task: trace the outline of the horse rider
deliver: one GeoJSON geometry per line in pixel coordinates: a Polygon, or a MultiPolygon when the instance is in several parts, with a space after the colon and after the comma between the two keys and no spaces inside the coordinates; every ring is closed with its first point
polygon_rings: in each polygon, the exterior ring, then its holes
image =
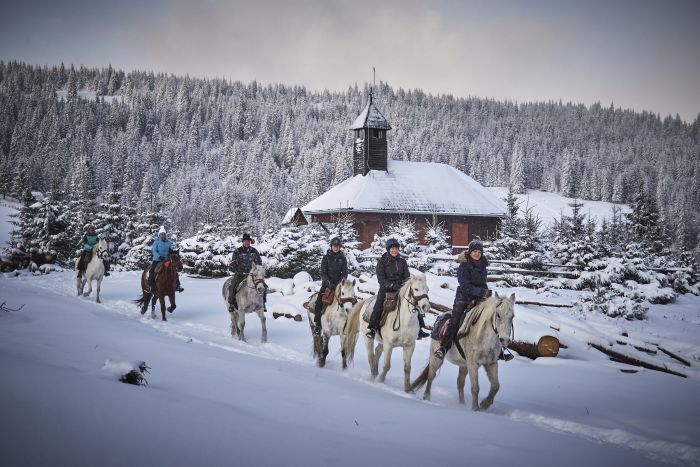
{"type": "MultiPolygon", "coordinates": [[[[167,233],[163,225],[161,226],[151,248],[152,252],[152,263],[149,270],[148,283],[148,287],[145,293],[150,293],[155,286],[155,270],[158,263],[168,260],[171,252],[175,249],[174,243],[167,239],[167,233]]],[[[185,289],[181,287],[179,276],[175,270],[177,291],[182,293],[185,289]]]]}
{"type": "MultiPolygon", "coordinates": [[[[87,233],[82,236],[82,244],[83,246],[80,255],[77,267],[78,271],[78,277],[81,277],[86,267],[85,262],[85,257],[89,251],[91,252],[99,240],[96,230],[93,224],[89,224],[87,227],[87,233]]],[[[103,261],[105,271],[103,276],[109,276],[109,261],[103,261]]]]}
{"type": "MultiPolygon", "coordinates": [[[[451,347],[454,341],[463,316],[481,300],[491,297],[492,292],[487,285],[487,271],[488,261],[484,254],[483,242],[473,239],[468,245],[467,252],[459,255],[458,260],[460,264],[457,271],[457,275],[459,286],[456,292],[452,314],[445,333],[441,341],[440,346],[435,352],[436,358],[443,359],[447,352],[451,347]]],[[[510,360],[512,355],[504,356],[502,351],[499,359],[510,360]]]]}
{"type": "MultiPolygon", "coordinates": [[[[376,271],[377,279],[380,286],[371,316],[366,337],[373,339],[378,329],[382,310],[387,292],[394,292],[399,290],[402,286],[410,277],[410,273],[408,265],[405,259],[399,254],[400,244],[395,238],[391,238],[386,241],[385,245],[387,252],[382,255],[377,262],[376,271]]],[[[430,335],[422,330],[425,326],[422,314],[418,313],[419,325],[419,340],[430,335]]]]}
{"type": "Polygon", "coordinates": [[[322,299],[323,293],[328,289],[334,290],[341,281],[347,278],[348,272],[347,260],[344,253],[341,250],[341,241],[337,236],[330,240],[330,248],[323,257],[321,264],[321,272],[322,284],[317,297],[314,310],[314,322],[315,326],[313,331],[314,335],[321,335],[322,329],[321,321],[323,304],[322,299]]]}
{"type": "Polygon", "coordinates": [[[254,241],[248,233],[245,233],[242,238],[242,246],[233,251],[230,268],[234,273],[233,279],[230,284],[228,300],[231,309],[237,309],[236,294],[239,285],[251,271],[253,264],[261,265],[262,261],[259,252],[255,248],[251,246],[254,241]]]}

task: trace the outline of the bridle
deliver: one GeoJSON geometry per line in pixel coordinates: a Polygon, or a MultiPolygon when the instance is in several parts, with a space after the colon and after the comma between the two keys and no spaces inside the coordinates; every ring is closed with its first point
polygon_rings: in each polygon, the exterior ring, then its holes
{"type": "Polygon", "coordinates": [[[409,293],[407,297],[403,297],[411,306],[411,313],[419,313],[420,311],[418,307],[419,302],[424,299],[428,299],[428,293],[416,296],[414,293],[412,285],[409,285],[409,293]]]}
{"type": "MultiPolygon", "coordinates": [[[[498,315],[499,314],[495,311],[501,306],[502,302],[502,300],[496,307],[494,311],[493,315],[491,319],[491,325],[492,329],[500,341],[501,337],[497,329],[496,324],[496,319],[498,315]]],[[[514,326],[512,320],[511,321],[511,322],[509,334],[509,340],[514,340],[514,326]]]]}

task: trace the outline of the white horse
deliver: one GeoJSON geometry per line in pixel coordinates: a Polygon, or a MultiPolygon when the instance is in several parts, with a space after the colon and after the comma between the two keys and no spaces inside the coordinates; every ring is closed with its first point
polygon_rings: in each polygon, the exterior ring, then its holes
{"type": "Polygon", "coordinates": [[[84,274],[80,276],[77,267],[79,259],[75,260],[76,276],[76,283],[77,295],[89,296],[92,291],[92,281],[96,280],[96,302],[101,303],[100,297],[101,283],[104,277],[105,268],[103,263],[109,258],[108,247],[107,243],[104,239],[100,239],[98,243],[93,247],[91,260],[86,266],[84,274]],[[88,291],[84,293],[84,286],[88,282],[88,291]]]}
{"type": "MultiPolygon", "coordinates": [[[[498,359],[502,348],[508,345],[513,337],[513,326],[515,294],[507,298],[496,295],[487,299],[469,311],[457,334],[459,343],[464,351],[466,359],[462,357],[454,343],[444,358],[459,367],[457,382],[460,403],[465,404],[464,390],[466,375],[470,376],[472,399],[472,411],[485,410],[491,406],[500,387],[498,379],[498,359]],[[484,366],[490,383],[490,390],[486,398],[478,403],[479,388],[478,379],[478,366],[484,366]]],[[[411,390],[417,390],[427,382],[423,398],[429,401],[432,382],[443,362],[433,354],[441,343],[434,339],[431,343],[429,364],[411,386],[411,390]]]]}
{"type": "MultiPolygon", "coordinates": [[[[333,302],[326,306],[326,311],[322,314],[321,321],[323,334],[320,336],[314,336],[314,357],[318,357],[318,365],[321,367],[325,366],[325,361],[329,351],[328,343],[331,336],[338,335],[341,341],[342,369],[347,369],[348,340],[347,325],[348,314],[352,311],[352,306],[357,303],[354,290],[355,280],[346,280],[341,281],[335,288],[333,302]]],[[[306,306],[309,324],[313,336],[315,314],[314,309],[318,293],[311,296],[306,306]]]]}
{"type": "MultiPolygon", "coordinates": [[[[379,330],[373,339],[364,337],[370,369],[373,380],[378,374],[380,382],[384,382],[390,368],[392,351],[394,347],[403,347],[404,373],[404,390],[409,391],[410,381],[411,360],[419,330],[418,313],[425,313],[429,311],[430,307],[428,296],[428,288],[425,276],[421,274],[412,276],[401,288],[399,292],[398,309],[388,313],[385,324],[379,330]],[[378,370],[379,360],[383,351],[385,352],[384,363],[382,374],[378,370]],[[372,348],[376,340],[377,346],[372,348]]],[[[354,342],[357,338],[358,329],[364,336],[369,324],[360,316],[366,311],[370,314],[376,298],[372,297],[357,304],[353,309],[349,318],[348,333],[352,335],[353,342],[350,354],[350,360],[354,355],[354,342]]]]}
{"type": "MultiPolygon", "coordinates": [[[[254,264],[250,272],[242,282],[236,294],[236,299],[238,308],[232,311],[229,307],[229,312],[231,320],[231,333],[232,337],[238,336],[239,340],[245,341],[244,331],[245,323],[245,314],[254,312],[257,313],[261,321],[262,329],[261,343],[267,342],[267,338],[266,319],[264,313],[264,299],[265,287],[264,283],[265,271],[264,267],[261,265],[254,264]]],[[[229,286],[233,279],[233,276],[225,281],[223,286],[222,293],[225,302],[228,308],[229,286]]]]}

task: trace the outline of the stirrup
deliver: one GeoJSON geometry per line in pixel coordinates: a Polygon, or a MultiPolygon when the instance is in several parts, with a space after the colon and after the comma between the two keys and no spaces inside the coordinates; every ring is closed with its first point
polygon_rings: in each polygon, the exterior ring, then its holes
{"type": "Polygon", "coordinates": [[[179,292],[183,292],[184,290],[184,288],[182,287],[178,287],[177,291],[179,292]]]}
{"type": "Polygon", "coordinates": [[[502,348],[502,349],[498,359],[502,360],[507,362],[513,359],[514,357],[510,351],[506,348],[502,348]]]}
{"type": "Polygon", "coordinates": [[[374,339],[376,334],[376,330],[369,328],[365,335],[367,338],[374,339]]]}
{"type": "Polygon", "coordinates": [[[417,340],[421,340],[422,339],[430,336],[430,334],[429,333],[424,331],[421,329],[419,329],[418,337],[417,340]]]}
{"type": "Polygon", "coordinates": [[[319,325],[315,325],[314,329],[313,330],[313,335],[316,336],[321,336],[322,332],[322,327],[319,325]]]}
{"type": "Polygon", "coordinates": [[[441,346],[434,352],[435,357],[441,360],[443,360],[447,351],[446,350],[443,346],[441,346]]]}
{"type": "Polygon", "coordinates": [[[152,293],[152,288],[151,286],[147,286],[145,290],[145,293],[149,294],[152,293]]]}

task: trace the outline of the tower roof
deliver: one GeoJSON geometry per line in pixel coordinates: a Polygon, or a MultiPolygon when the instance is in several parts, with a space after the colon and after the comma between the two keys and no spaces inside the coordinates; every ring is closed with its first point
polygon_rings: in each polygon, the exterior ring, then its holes
{"type": "Polygon", "coordinates": [[[366,128],[390,130],[391,126],[371,100],[370,101],[354,122],[350,128],[352,130],[366,128]]]}

